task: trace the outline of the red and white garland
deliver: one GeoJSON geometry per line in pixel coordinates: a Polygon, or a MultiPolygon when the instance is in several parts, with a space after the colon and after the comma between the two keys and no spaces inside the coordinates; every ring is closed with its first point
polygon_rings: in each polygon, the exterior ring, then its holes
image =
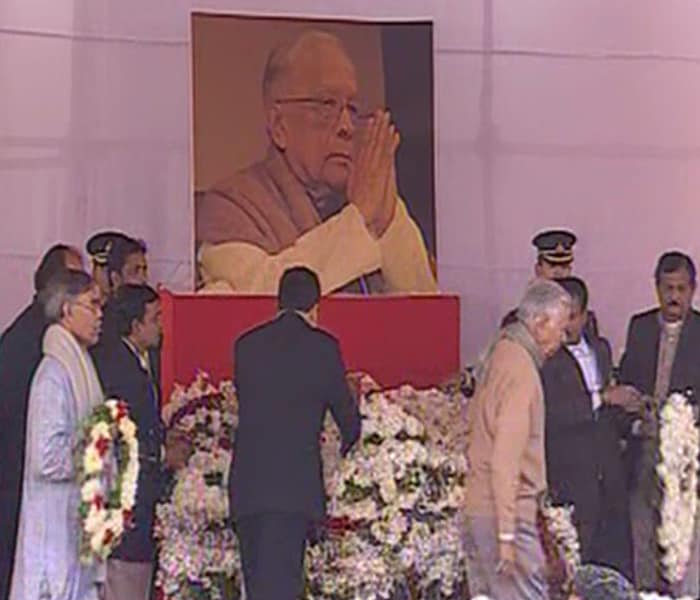
{"type": "Polygon", "coordinates": [[[695,533],[695,519],[697,506],[699,435],[692,406],[682,394],[677,393],[670,396],[660,411],[659,438],[660,461],[655,468],[663,490],[663,498],[660,509],[661,522],[657,534],[659,544],[664,551],[662,562],[664,575],[669,582],[679,581],[683,578],[690,558],[692,538],[695,533]]]}
{"type": "Polygon", "coordinates": [[[129,416],[127,404],[123,401],[111,399],[95,408],[83,424],[78,447],[77,462],[78,479],[80,486],[80,499],[79,512],[81,527],[80,559],[85,564],[90,564],[97,560],[105,560],[119,543],[125,530],[132,527],[133,509],[136,497],[138,474],[138,442],[136,434],[136,426],[129,416]]]}

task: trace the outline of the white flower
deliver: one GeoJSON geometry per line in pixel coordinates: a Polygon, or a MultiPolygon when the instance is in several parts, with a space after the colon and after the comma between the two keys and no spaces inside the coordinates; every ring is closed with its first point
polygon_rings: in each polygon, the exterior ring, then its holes
{"type": "Polygon", "coordinates": [[[92,475],[99,472],[103,467],[103,462],[95,446],[91,444],[86,449],[83,459],[83,467],[86,475],[92,475]]]}
{"type": "Polygon", "coordinates": [[[424,435],[424,428],[422,424],[414,417],[408,416],[405,422],[405,429],[407,434],[412,437],[418,437],[424,435]]]}
{"type": "Polygon", "coordinates": [[[85,482],[81,488],[81,499],[85,502],[92,502],[96,496],[103,496],[103,488],[102,484],[100,480],[96,478],[91,478],[85,482]]]}
{"type": "Polygon", "coordinates": [[[118,402],[114,399],[109,399],[103,404],[109,409],[112,420],[116,420],[118,413],[118,402]]]}
{"type": "Polygon", "coordinates": [[[380,435],[380,429],[378,420],[371,418],[367,418],[362,420],[362,434],[363,438],[369,438],[376,435],[380,435]]]}
{"type": "Polygon", "coordinates": [[[136,425],[128,418],[121,418],[118,431],[115,427],[116,420],[120,413],[119,402],[112,399],[104,403],[110,413],[107,421],[99,420],[93,423],[81,442],[83,455],[77,466],[82,467],[79,475],[82,482],[80,489],[81,515],[87,513],[81,520],[81,562],[88,564],[94,562],[95,558],[104,560],[118,543],[124,531],[124,510],[132,510],[135,502],[138,473],[138,442],[136,436],[136,425]],[[127,464],[120,463],[115,473],[119,478],[118,484],[112,481],[112,489],[105,489],[106,481],[105,465],[116,467],[115,447],[117,442],[113,437],[119,433],[120,441],[127,446],[122,458],[127,464]],[[107,509],[107,500],[114,489],[114,485],[119,485],[121,490],[118,506],[107,509]],[[101,456],[96,445],[100,439],[108,442],[103,450],[105,456],[101,456]]]}
{"type": "Polygon", "coordinates": [[[543,511],[543,515],[546,521],[548,529],[553,536],[557,544],[561,550],[566,564],[568,577],[572,577],[581,563],[580,548],[577,531],[572,520],[574,506],[546,506],[543,511]]]}
{"type": "Polygon", "coordinates": [[[656,470],[664,492],[660,509],[661,523],[657,532],[658,543],[664,550],[662,564],[666,578],[673,582],[681,580],[685,573],[690,556],[695,517],[697,509],[697,490],[699,435],[695,422],[692,408],[682,394],[673,394],[668,399],[660,411],[659,450],[661,459],[656,470]]]}
{"type": "Polygon", "coordinates": [[[102,553],[104,536],[105,532],[104,528],[100,528],[94,532],[90,538],[90,547],[93,552],[98,555],[102,553]]]}
{"type": "Polygon", "coordinates": [[[86,532],[93,533],[100,529],[107,515],[105,509],[97,509],[93,504],[89,510],[88,515],[85,520],[83,527],[86,532]]]}
{"type": "Polygon", "coordinates": [[[95,441],[102,437],[107,438],[111,437],[109,425],[103,421],[98,421],[92,428],[90,434],[91,440],[95,441]]]}
{"type": "Polygon", "coordinates": [[[381,482],[379,488],[381,497],[384,502],[388,504],[392,503],[396,499],[398,491],[396,484],[391,478],[381,482]]]}
{"type": "Polygon", "coordinates": [[[128,438],[132,438],[136,436],[136,426],[131,419],[123,418],[119,423],[119,427],[120,431],[124,437],[128,438]]]}
{"type": "Polygon", "coordinates": [[[123,534],[124,528],[124,524],[123,519],[121,515],[121,511],[111,511],[112,513],[106,523],[107,529],[111,530],[115,537],[118,538],[123,534]]]}
{"type": "Polygon", "coordinates": [[[178,422],[178,427],[186,431],[193,429],[196,423],[196,418],[194,414],[188,414],[181,418],[178,422]]]}

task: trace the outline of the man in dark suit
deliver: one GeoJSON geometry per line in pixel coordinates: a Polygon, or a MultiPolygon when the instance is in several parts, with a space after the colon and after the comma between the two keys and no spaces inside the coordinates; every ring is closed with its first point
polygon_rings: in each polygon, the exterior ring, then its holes
{"type": "MultiPolygon", "coordinates": [[[[654,272],[659,307],[633,316],[628,327],[625,351],[620,364],[620,381],[635,387],[645,398],[647,420],[637,428],[637,435],[628,448],[635,558],[635,571],[638,589],[663,589],[664,585],[659,576],[659,557],[656,541],[656,529],[658,525],[658,508],[661,498],[655,471],[658,443],[658,424],[655,418],[662,403],[673,392],[685,393],[697,407],[697,395],[700,391],[700,314],[691,307],[696,285],[696,269],[691,257],[676,251],[662,254],[654,272]]],[[[693,543],[693,554],[686,578],[678,590],[673,590],[679,595],[700,597],[699,550],[697,536],[693,543]]]]}
{"type": "Polygon", "coordinates": [[[0,455],[4,466],[0,471],[0,600],[5,600],[9,596],[11,575],[13,566],[24,468],[25,434],[28,396],[32,377],[42,357],[42,341],[47,324],[41,295],[51,278],[67,269],[83,270],[82,258],[78,249],[62,244],[57,244],[48,250],[42,259],[34,275],[35,296],[32,301],[5,331],[0,338],[0,455]]]}
{"type": "Polygon", "coordinates": [[[625,471],[621,442],[629,434],[633,418],[631,413],[639,409],[639,395],[634,388],[611,385],[612,361],[608,341],[585,332],[588,297],[588,291],[584,282],[574,276],[557,281],[572,296],[572,309],[566,343],[544,366],[541,372],[545,398],[546,417],[545,434],[548,486],[555,504],[574,504],[574,519],[580,539],[582,562],[609,566],[632,578],[632,550],[625,471]]]}
{"type": "Polygon", "coordinates": [[[117,327],[114,306],[114,298],[120,287],[127,284],[140,285],[148,284],[148,268],[146,256],[147,249],[144,242],[117,232],[105,232],[94,236],[89,241],[87,247],[96,254],[91,255],[93,266],[94,277],[99,276],[102,280],[106,279],[105,302],[103,313],[103,323],[99,342],[90,350],[93,355],[99,351],[101,345],[110,344],[121,338],[117,327]]]}
{"type": "Polygon", "coordinates": [[[658,307],[633,316],[629,322],[625,351],[620,366],[621,379],[634,386],[642,393],[649,396],[665,397],[670,392],[686,392],[697,403],[696,395],[700,392],[700,362],[698,358],[700,350],[700,313],[692,308],[692,301],[696,285],[696,268],[691,258],[679,252],[668,252],[659,259],[655,273],[656,290],[659,303],[658,307]],[[672,357],[668,351],[661,354],[662,350],[671,350],[660,345],[672,343],[676,346],[672,357]]]}
{"type": "Polygon", "coordinates": [[[161,494],[164,477],[161,461],[161,448],[164,441],[164,434],[160,416],[160,395],[158,382],[154,375],[148,351],[158,346],[161,334],[159,297],[153,289],[145,285],[126,285],[120,287],[113,299],[117,331],[120,336],[105,343],[95,357],[96,366],[101,379],[106,397],[123,399],[128,404],[131,417],[136,424],[139,447],[139,472],[137,496],[134,512],[135,529],[126,532],[119,546],[114,550],[108,562],[105,589],[105,600],[119,600],[124,598],[147,600],[150,592],[155,553],[155,545],[152,535],[155,505],[161,494]]]}
{"type": "MultiPolygon", "coordinates": [[[[567,230],[557,229],[543,230],[532,239],[532,244],[537,250],[537,256],[534,271],[536,277],[553,280],[569,277],[572,273],[574,260],[573,248],[577,240],[575,234],[567,230]]],[[[598,333],[597,319],[594,312],[589,310],[586,314],[586,332],[597,337],[598,333]]],[[[513,309],[502,318],[501,329],[517,320],[517,309],[513,309]]]]}
{"type": "Polygon", "coordinates": [[[273,320],[245,334],[236,342],[234,356],[234,373],[239,405],[239,420],[230,479],[231,506],[240,544],[246,593],[248,600],[297,600],[302,590],[303,561],[307,532],[313,524],[323,519],[325,512],[325,495],[320,450],[320,436],[326,411],[330,410],[341,431],[343,453],[347,452],[360,435],[360,416],[345,379],[345,370],[338,343],[332,336],[317,328],[315,323],[320,293],[319,280],[313,272],[303,266],[286,270],[280,282],[278,295],[280,314],[273,320]]]}
{"type": "MultiPolygon", "coordinates": [[[[104,301],[102,327],[99,342],[90,348],[90,352],[94,359],[101,353],[104,347],[111,347],[120,342],[122,336],[118,330],[114,298],[120,288],[125,284],[144,285],[148,283],[147,247],[144,241],[135,239],[117,231],[108,231],[98,233],[91,237],[86,246],[90,255],[93,268],[93,276],[103,289],[104,301]]],[[[153,375],[156,381],[160,381],[160,346],[148,349],[149,358],[153,375]]]]}

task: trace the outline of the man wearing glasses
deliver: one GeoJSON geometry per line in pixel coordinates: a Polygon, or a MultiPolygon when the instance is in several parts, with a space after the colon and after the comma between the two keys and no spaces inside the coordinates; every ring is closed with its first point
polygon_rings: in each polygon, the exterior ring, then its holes
{"type": "Polygon", "coordinates": [[[197,198],[196,229],[201,283],[205,289],[257,293],[275,293],[279,277],[289,266],[304,265],[319,273],[323,293],[338,291],[361,293],[404,292],[433,292],[437,289],[422,236],[398,194],[395,171],[395,155],[400,137],[387,111],[379,110],[365,115],[357,104],[357,80],[354,66],[336,37],[322,32],[307,32],[291,43],[272,51],[263,74],[263,94],[270,147],[267,157],[197,198]]]}

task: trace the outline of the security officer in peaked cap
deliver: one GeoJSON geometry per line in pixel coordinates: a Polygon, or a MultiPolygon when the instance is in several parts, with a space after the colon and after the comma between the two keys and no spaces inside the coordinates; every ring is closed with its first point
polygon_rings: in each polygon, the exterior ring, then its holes
{"type": "MultiPolygon", "coordinates": [[[[535,273],[537,277],[554,280],[566,277],[572,276],[574,257],[573,248],[577,240],[576,235],[570,231],[562,229],[550,229],[539,232],[533,239],[532,244],[537,250],[537,258],[535,266],[535,273]]],[[[589,310],[585,331],[591,335],[598,336],[597,320],[593,311],[589,310]]],[[[517,310],[513,309],[502,319],[501,328],[517,321],[517,310]]]]}
{"type": "Polygon", "coordinates": [[[105,301],[111,296],[111,286],[108,271],[108,263],[110,253],[117,244],[130,239],[130,237],[119,231],[102,231],[92,236],[86,243],[86,250],[90,258],[92,266],[92,277],[98,284],[102,292],[103,300],[105,301]]]}

